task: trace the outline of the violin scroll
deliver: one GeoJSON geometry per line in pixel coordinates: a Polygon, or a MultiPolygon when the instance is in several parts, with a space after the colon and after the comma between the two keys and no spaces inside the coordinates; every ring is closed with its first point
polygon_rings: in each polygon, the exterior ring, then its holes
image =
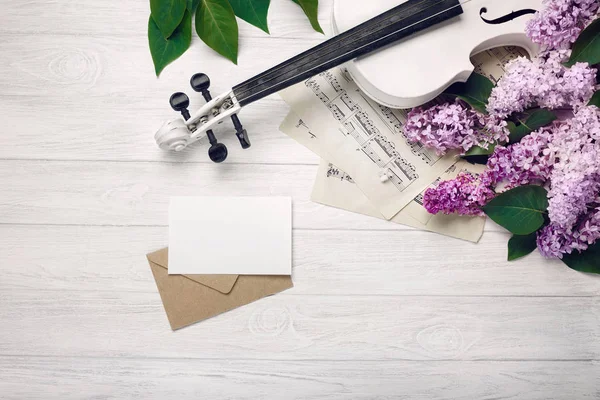
{"type": "Polygon", "coordinates": [[[179,152],[186,148],[189,143],[191,143],[191,137],[190,132],[184,121],[180,119],[175,119],[164,123],[156,133],[154,137],[157,144],[162,150],[176,151],[179,152]]]}
{"type": "Polygon", "coordinates": [[[188,97],[185,93],[179,92],[173,94],[169,101],[172,109],[181,113],[182,118],[165,122],[155,135],[155,140],[160,149],[180,152],[189,145],[205,137],[207,138],[211,145],[208,152],[210,159],[216,163],[222,162],[227,158],[228,152],[227,147],[218,141],[213,131],[214,127],[226,120],[231,119],[235,128],[237,136],[242,148],[246,149],[251,146],[247,133],[237,116],[241,108],[232,91],[227,92],[212,99],[209,89],[211,80],[204,74],[196,74],[189,80],[193,90],[202,94],[207,103],[193,114],[188,109],[190,102],[188,97]]]}

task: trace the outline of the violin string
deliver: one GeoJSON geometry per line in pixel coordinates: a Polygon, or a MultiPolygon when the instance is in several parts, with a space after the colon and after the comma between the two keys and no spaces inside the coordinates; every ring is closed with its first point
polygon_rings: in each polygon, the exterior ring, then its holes
{"type": "MultiPolygon", "coordinates": [[[[382,37],[375,40],[374,42],[382,40],[388,37],[408,29],[412,27],[435,17],[446,12],[466,4],[473,0],[463,0],[457,4],[425,18],[421,20],[390,33],[382,37]]],[[[339,55],[334,58],[314,67],[316,69],[326,64],[327,63],[343,57],[358,49],[366,47],[373,43],[369,43],[352,50],[343,54],[339,55]]],[[[281,84],[284,84],[290,80],[294,79],[294,76],[283,81],[261,90],[252,95],[259,95],[264,92],[268,91],[281,84]]],[[[437,4],[441,3],[444,0],[440,0],[435,3],[432,3],[429,8],[433,8],[437,4]]],[[[269,81],[273,80],[279,77],[279,75],[269,79],[269,81]]],[[[301,65],[297,68],[303,67],[306,63],[301,65]]]]}
{"type": "MultiPolygon", "coordinates": [[[[291,69],[296,69],[304,67],[311,61],[309,60],[304,62],[304,64],[298,64],[291,61],[301,55],[291,58],[276,66],[249,79],[237,86],[243,86],[243,92],[239,93],[243,96],[247,92],[251,92],[253,83],[255,88],[280,77],[291,69]]],[[[342,33],[345,41],[350,42],[363,39],[366,32],[369,35],[376,35],[390,27],[411,17],[413,15],[405,16],[399,20],[387,23],[386,25],[379,25],[376,29],[369,31],[376,19],[382,18],[383,14],[379,14],[350,30],[342,33]]],[[[312,56],[318,55],[321,59],[337,51],[339,47],[339,43],[335,40],[340,38],[335,36],[318,46],[312,48],[301,54],[309,53],[312,56]]],[[[422,12],[448,0],[438,0],[432,3],[432,0],[423,0],[412,5],[413,7],[417,7],[426,4],[425,9],[419,12],[422,12]]],[[[303,62],[301,58],[296,61],[303,62]]],[[[387,16],[388,19],[394,16],[387,16]]]]}

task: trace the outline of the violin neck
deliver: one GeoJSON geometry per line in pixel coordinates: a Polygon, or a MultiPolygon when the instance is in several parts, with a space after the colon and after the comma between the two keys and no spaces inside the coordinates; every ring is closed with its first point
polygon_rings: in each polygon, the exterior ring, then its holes
{"type": "Polygon", "coordinates": [[[382,47],[462,14],[463,11],[459,0],[409,0],[396,7],[328,40],[321,44],[298,55],[234,87],[233,92],[241,107],[310,78],[322,72],[364,55],[368,54],[382,47]]]}

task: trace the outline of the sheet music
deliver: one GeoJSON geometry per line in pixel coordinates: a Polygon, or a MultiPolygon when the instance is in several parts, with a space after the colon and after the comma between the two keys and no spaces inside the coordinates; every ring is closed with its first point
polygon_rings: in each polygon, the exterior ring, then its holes
{"type": "Polygon", "coordinates": [[[406,118],[406,111],[389,109],[374,102],[360,91],[344,69],[335,68],[285,90],[280,93],[296,114],[309,126],[319,133],[305,131],[303,138],[301,132],[295,131],[294,138],[350,174],[358,186],[385,218],[390,219],[409,203],[457,160],[455,154],[440,157],[420,144],[410,144],[403,134],[403,125],[406,118]],[[318,149],[311,148],[307,143],[314,144],[318,137],[318,149]],[[387,181],[382,183],[381,174],[387,175],[387,181]]]}
{"type": "MultiPolygon", "coordinates": [[[[308,125],[296,115],[292,111],[286,116],[279,129],[322,158],[327,160],[335,164],[343,162],[337,152],[328,152],[323,143],[322,137],[324,137],[321,131],[317,132],[310,129],[308,125]]],[[[424,223],[428,222],[430,215],[422,206],[422,197],[420,193],[404,210],[414,218],[424,223]]],[[[338,168],[332,166],[328,172],[328,176],[335,176],[339,179],[345,179],[350,181],[355,184],[357,183],[351,179],[349,175],[338,168]]],[[[454,164],[448,168],[453,171],[454,164]]],[[[441,178],[438,178],[434,181],[439,182],[441,178]]]]}
{"type": "Polygon", "coordinates": [[[529,57],[528,53],[523,49],[518,47],[511,46],[507,47],[500,47],[491,49],[477,54],[471,58],[471,61],[475,67],[475,72],[476,72],[487,77],[495,83],[502,77],[505,72],[505,65],[510,61],[518,57],[529,57]]]}
{"type": "MultiPolygon", "coordinates": [[[[378,211],[352,180],[350,176],[326,160],[322,160],[320,164],[312,194],[310,199],[318,203],[378,218],[385,219],[378,211]]],[[[418,229],[437,233],[452,237],[477,243],[483,234],[485,223],[485,217],[470,217],[454,215],[430,215],[420,204],[419,206],[425,214],[429,215],[428,222],[424,223],[413,217],[405,209],[392,218],[391,222],[408,226],[418,229]]],[[[482,173],[484,166],[470,164],[464,161],[459,161],[454,167],[438,180],[453,179],[460,171],[465,170],[475,173],[482,173]]]]}
{"type": "MultiPolygon", "coordinates": [[[[290,113],[280,126],[280,130],[301,143],[310,150],[323,157],[313,189],[311,200],[319,203],[383,219],[383,216],[358,187],[350,175],[335,165],[336,155],[332,155],[325,151],[320,142],[321,132],[314,131],[295,114],[290,113]]],[[[423,206],[423,193],[419,193],[406,207],[393,217],[390,221],[419,229],[426,230],[469,241],[476,242],[481,238],[486,218],[475,218],[455,216],[435,215],[430,215],[423,206]]],[[[480,165],[471,165],[463,160],[451,166],[437,178],[430,186],[434,186],[443,180],[453,179],[460,171],[464,170],[474,173],[481,173],[485,167],[480,165]]]]}
{"type": "MultiPolygon", "coordinates": [[[[354,181],[367,197],[388,220],[406,206],[413,217],[424,223],[430,220],[430,216],[422,211],[418,195],[425,189],[455,162],[454,155],[441,158],[419,144],[409,144],[403,134],[403,125],[408,111],[387,108],[371,100],[359,90],[345,70],[337,68],[326,72],[286,90],[280,94],[301,118],[320,132],[318,140],[315,133],[310,131],[303,121],[305,130],[289,130],[294,138],[325,159],[329,160],[354,176],[354,181]],[[390,181],[382,183],[380,177],[383,172],[390,181]]],[[[471,60],[477,72],[496,82],[505,72],[505,64],[516,57],[527,56],[526,50],[516,47],[502,47],[485,51],[474,56],[471,60]]]]}

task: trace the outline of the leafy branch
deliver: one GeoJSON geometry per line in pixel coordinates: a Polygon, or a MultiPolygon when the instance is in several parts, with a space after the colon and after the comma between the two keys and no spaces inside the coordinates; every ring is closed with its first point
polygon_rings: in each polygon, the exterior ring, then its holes
{"type": "MultiPolygon", "coordinates": [[[[238,50],[238,28],[236,16],[269,34],[267,19],[270,0],[150,0],[151,13],[148,25],[148,35],[149,45],[157,77],[167,65],[185,53],[191,44],[192,28],[192,17],[194,16],[196,33],[202,41],[218,53],[237,64],[238,50]]],[[[314,30],[324,33],[318,21],[318,0],[291,0],[302,8],[314,30]]]]}

